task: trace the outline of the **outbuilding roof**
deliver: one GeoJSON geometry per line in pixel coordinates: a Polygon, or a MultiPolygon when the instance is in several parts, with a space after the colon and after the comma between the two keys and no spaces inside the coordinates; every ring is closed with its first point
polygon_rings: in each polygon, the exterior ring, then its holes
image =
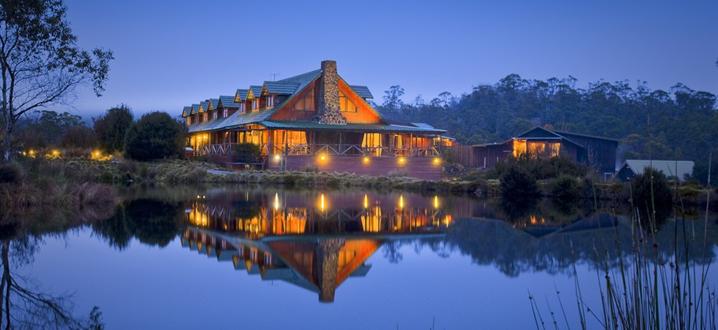
{"type": "Polygon", "coordinates": [[[626,159],[621,168],[627,167],[631,169],[635,175],[643,174],[646,168],[651,167],[661,172],[668,177],[675,177],[681,180],[688,176],[692,175],[694,166],[694,162],[685,160],[656,160],[634,159],[626,159]]]}

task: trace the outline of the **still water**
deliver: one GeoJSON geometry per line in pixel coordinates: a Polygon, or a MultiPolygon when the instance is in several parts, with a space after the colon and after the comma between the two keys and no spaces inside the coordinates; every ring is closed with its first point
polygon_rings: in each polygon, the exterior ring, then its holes
{"type": "MultiPolygon", "coordinates": [[[[621,206],[601,206],[597,212],[594,205],[557,205],[551,201],[514,205],[462,197],[369,191],[313,191],[219,187],[183,187],[168,189],[135,189],[121,192],[117,205],[91,207],[73,213],[41,209],[25,216],[38,224],[19,229],[3,228],[4,267],[20,288],[53,302],[80,324],[87,324],[90,311],[96,306],[107,329],[209,328],[284,329],[522,329],[536,328],[528,296],[533,295],[548,319],[549,310],[559,314],[561,298],[569,325],[578,327],[575,289],[578,284],[585,302],[600,309],[599,275],[605,267],[614,268],[618,260],[631,254],[631,224],[621,206]]],[[[11,321],[18,326],[49,327],[56,322],[48,307],[19,292],[12,295],[11,321]]],[[[697,210],[679,219],[666,219],[658,230],[659,253],[670,258],[675,228],[687,229],[694,237],[704,237],[703,215],[697,210]]],[[[707,226],[709,243],[688,244],[699,265],[714,264],[718,233],[715,215],[711,214],[707,226]]]]}

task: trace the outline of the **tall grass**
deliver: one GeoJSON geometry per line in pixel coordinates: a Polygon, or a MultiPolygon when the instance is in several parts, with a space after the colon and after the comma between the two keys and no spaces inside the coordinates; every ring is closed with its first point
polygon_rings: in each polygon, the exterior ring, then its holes
{"type": "MultiPolygon", "coordinates": [[[[585,298],[574,266],[575,293],[579,324],[573,327],[584,329],[594,328],[591,324],[597,324],[606,329],[718,329],[718,301],[715,288],[708,278],[713,256],[708,254],[709,248],[708,228],[710,195],[707,199],[706,212],[703,221],[703,235],[694,227],[701,222],[679,221],[673,227],[670,255],[660,253],[657,233],[661,222],[655,197],[652,193],[649,201],[643,203],[633,203],[631,252],[626,258],[620,256],[618,266],[609,265],[610,256],[614,251],[608,249],[595,251],[605,255],[604,262],[596,273],[599,286],[600,302],[588,303],[585,298]],[[693,253],[689,247],[691,242],[703,242],[703,253],[693,253]]],[[[571,327],[558,290],[556,293],[564,322],[558,322],[557,317],[548,305],[550,319],[545,319],[535,298],[529,292],[529,298],[533,316],[537,329],[571,327]]],[[[675,219],[683,205],[678,195],[674,193],[676,204],[673,210],[675,219]]],[[[616,239],[616,251],[621,251],[620,240],[616,239]]],[[[658,188],[651,186],[652,191],[658,188]]]]}

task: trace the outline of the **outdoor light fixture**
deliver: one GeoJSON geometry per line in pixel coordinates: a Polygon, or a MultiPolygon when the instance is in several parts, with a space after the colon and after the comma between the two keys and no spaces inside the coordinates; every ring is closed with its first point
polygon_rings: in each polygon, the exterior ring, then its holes
{"type": "Polygon", "coordinates": [[[273,161],[277,163],[280,162],[282,158],[280,154],[274,154],[273,157],[273,161]]]}
{"type": "Polygon", "coordinates": [[[329,158],[327,153],[326,152],[323,152],[319,153],[317,158],[319,162],[323,162],[321,163],[327,162],[329,158]]]}
{"type": "Polygon", "coordinates": [[[363,156],[362,159],[362,163],[365,165],[369,165],[371,161],[371,158],[368,156],[363,156]]]}
{"type": "Polygon", "coordinates": [[[432,160],[432,164],[435,166],[437,166],[441,165],[442,161],[441,158],[437,157],[434,157],[432,160]]]}
{"type": "Polygon", "coordinates": [[[406,165],[407,161],[406,157],[401,156],[397,158],[397,163],[399,166],[403,166],[406,165]]]}

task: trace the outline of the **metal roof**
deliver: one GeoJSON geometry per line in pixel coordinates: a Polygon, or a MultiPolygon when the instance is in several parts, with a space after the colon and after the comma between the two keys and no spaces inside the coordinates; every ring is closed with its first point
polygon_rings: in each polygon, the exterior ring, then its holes
{"type": "Polygon", "coordinates": [[[218,107],[220,106],[224,108],[239,108],[240,104],[234,102],[235,98],[234,96],[220,96],[219,98],[219,102],[218,107]]]}
{"type": "Polygon", "coordinates": [[[262,86],[252,85],[251,85],[249,89],[250,89],[252,93],[254,98],[261,96],[262,86]]]}
{"type": "Polygon", "coordinates": [[[357,94],[361,97],[365,99],[373,99],[373,95],[372,94],[367,86],[351,85],[350,84],[350,88],[357,94]]]}
{"type": "Polygon", "coordinates": [[[219,101],[219,99],[215,98],[214,99],[210,99],[208,103],[208,111],[210,110],[214,110],[217,108],[219,101]]]}
{"type": "Polygon", "coordinates": [[[199,107],[199,113],[207,111],[208,101],[202,101],[204,102],[200,102],[199,107]]]}
{"type": "Polygon", "coordinates": [[[675,177],[682,181],[687,175],[689,176],[693,174],[694,163],[693,161],[679,160],[649,160],[627,159],[621,168],[628,166],[636,175],[643,174],[646,168],[651,167],[661,172],[668,177],[675,177]]]}
{"type": "Polygon", "coordinates": [[[195,114],[199,112],[199,104],[194,104],[193,103],[192,108],[191,114],[195,114]]]}
{"type": "Polygon", "coordinates": [[[290,95],[295,93],[301,84],[297,82],[287,82],[269,81],[265,81],[263,86],[269,93],[274,94],[290,95]]]}
{"type": "Polygon", "coordinates": [[[185,106],[184,108],[183,106],[182,117],[186,117],[190,115],[192,111],[192,106],[185,106]]]}
{"type": "Polygon", "coordinates": [[[422,128],[414,126],[395,125],[391,124],[387,125],[383,124],[357,124],[335,125],[330,125],[307,121],[271,121],[268,120],[258,123],[269,128],[290,129],[335,130],[373,132],[396,132],[413,133],[436,134],[440,134],[445,132],[446,130],[422,128]]]}
{"type": "Polygon", "coordinates": [[[242,101],[246,100],[248,92],[248,90],[246,89],[237,89],[235,93],[235,101],[242,101]]]}

